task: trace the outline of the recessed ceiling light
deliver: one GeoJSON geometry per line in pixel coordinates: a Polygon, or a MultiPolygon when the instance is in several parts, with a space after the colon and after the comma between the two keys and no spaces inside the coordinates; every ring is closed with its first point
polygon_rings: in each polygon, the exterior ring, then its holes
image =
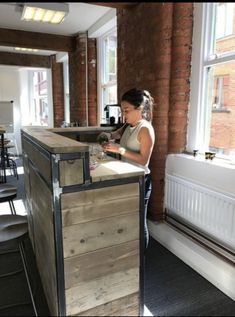
{"type": "Polygon", "coordinates": [[[34,52],[38,51],[38,49],[24,48],[19,47],[15,47],[15,50],[21,51],[25,51],[34,52]]]}
{"type": "Polygon", "coordinates": [[[68,4],[64,3],[27,3],[23,5],[23,10],[21,20],[28,21],[46,22],[56,24],[61,23],[64,19],[67,14],[68,14],[69,10],[68,4]]]}

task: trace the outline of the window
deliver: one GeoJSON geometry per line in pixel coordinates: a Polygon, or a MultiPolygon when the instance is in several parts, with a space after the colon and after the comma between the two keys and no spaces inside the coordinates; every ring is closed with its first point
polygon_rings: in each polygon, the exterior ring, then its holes
{"type": "Polygon", "coordinates": [[[219,39],[227,36],[232,35],[233,31],[233,3],[218,3],[217,6],[217,15],[216,20],[220,22],[216,24],[216,39],[219,39]]]}
{"type": "Polygon", "coordinates": [[[117,104],[117,33],[115,28],[103,36],[99,38],[100,58],[100,66],[99,70],[100,78],[100,92],[99,90],[101,108],[100,111],[100,123],[103,124],[109,123],[109,117],[114,116],[117,121],[119,114],[119,107],[106,107],[106,105],[117,104]]]}
{"type": "Polygon", "coordinates": [[[192,59],[191,90],[189,115],[188,136],[188,141],[187,150],[190,151],[197,149],[201,152],[212,150],[216,152],[218,156],[229,157],[235,150],[235,48],[235,25],[234,12],[235,8],[234,3],[221,3],[195,3],[192,59]]]}
{"type": "Polygon", "coordinates": [[[48,126],[48,111],[47,90],[47,76],[46,71],[33,71],[33,109],[31,118],[32,124],[33,125],[37,125],[48,126]]]}
{"type": "Polygon", "coordinates": [[[229,102],[229,77],[231,76],[227,75],[216,75],[212,76],[213,83],[212,94],[212,98],[213,102],[212,107],[212,111],[227,111],[227,109],[229,102]]]}
{"type": "Polygon", "coordinates": [[[70,99],[69,82],[69,74],[68,59],[64,61],[63,60],[63,65],[64,83],[64,101],[65,117],[65,121],[69,123],[70,123],[70,99]]]}

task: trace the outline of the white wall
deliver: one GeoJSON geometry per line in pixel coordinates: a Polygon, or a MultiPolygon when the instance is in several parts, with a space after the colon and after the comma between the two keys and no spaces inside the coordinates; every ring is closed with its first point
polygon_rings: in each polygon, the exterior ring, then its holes
{"type": "MultiPolygon", "coordinates": [[[[30,71],[34,68],[11,66],[6,66],[0,65],[0,101],[9,101],[13,100],[14,110],[14,134],[7,134],[6,136],[11,139],[14,139],[15,141],[16,148],[10,151],[16,154],[22,154],[21,137],[21,133],[20,131],[23,126],[27,126],[32,124],[30,119],[31,109],[31,103],[32,97],[30,93],[30,71]]],[[[53,111],[52,88],[51,70],[47,68],[48,92],[49,120],[49,127],[54,127],[53,116],[53,111]]]]}
{"type": "Polygon", "coordinates": [[[17,146],[20,153],[21,153],[21,141],[20,136],[21,122],[20,99],[20,84],[19,71],[19,67],[9,66],[1,66],[0,64],[0,101],[8,101],[13,100],[14,110],[14,135],[8,134],[9,138],[15,137],[16,142],[16,146],[17,146]]]}

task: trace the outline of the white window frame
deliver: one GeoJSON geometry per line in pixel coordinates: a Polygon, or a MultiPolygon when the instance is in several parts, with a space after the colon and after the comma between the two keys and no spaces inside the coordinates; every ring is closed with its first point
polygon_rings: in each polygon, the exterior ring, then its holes
{"type": "Polygon", "coordinates": [[[223,16],[221,16],[221,23],[225,24],[222,26],[224,26],[222,34],[218,36],[218,34],[216,31],[216,39],[219,40],[229,36],[232,35],[233,31],[233,24],[229,22],[231,22],[231,18],[233,14],[233,8],[230,6],[234,5],[230,3],[221,3],[222,6],[225,11],[223,12],[223,16]]]}
{"type": "Polygon", "coordinates": [[[29,117],[30,119],[33,115],[34,117],[33,100],[33,72],[36,72],[45,71],[47,75],[47,93],[48,113],[48,127],[53,127],[54,125],[53,106],[52,87],[52,78],[51,69],[45,68],[31,68],[27,70],[28,74],[28,81],[29,97],[28,95],[29,101],[29,117]]]}
{"type": "MultiPolygon", "coordinates": [[[[98,102],[100,106],[98,108],[98,124],[100,124],[102,120],[102,114],[104,106],[104,102],[103,98],[102,89],[105,87],[109,87],[109,83],[105,85],[103,84],[102,79],[104,75],[103,74],[105,61],[104,58],[104,47],[103,42],[106,37],[115,33],[117,34],[117,27],[115,26],[98,38],[97,44],[98,58],[97,64],[98,68],[98,75],[97,84],[98,88],[97,90],[98,102]]],[[[117,86],[117,82],[116,80],[116,84],[117,86]]]]}
{"type": "Polygon", "coordinates": [[[194,3],[194,24],[193,35],[192,58],[190,103],[188,119],[188,124],[187,145],[186,150],[190,152],[194,150],[199,150],[200,153],[208,150],[209,140],[210,116],[211,110],[206,108],[206,93],[207,73],[208,67],[218,64],[235,60],[235,52],[218,55],[212,55],[212,38],[213,27],[215,22],[214,16],[216,3],[194,3]]]}

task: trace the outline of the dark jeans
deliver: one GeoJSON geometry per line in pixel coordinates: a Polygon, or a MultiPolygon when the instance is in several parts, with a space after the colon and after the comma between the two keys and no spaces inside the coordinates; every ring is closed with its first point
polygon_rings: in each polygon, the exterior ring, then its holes
{"type": "Polygon", "coordinates": [[[144,234],[145,250],[148,246],[149,240],[149,233],[147,224],[147,220],[148,204],[152,189],[151,178],[150,174],[146,174],[145,177],[145,189],[144,206],[144,234]]]}

